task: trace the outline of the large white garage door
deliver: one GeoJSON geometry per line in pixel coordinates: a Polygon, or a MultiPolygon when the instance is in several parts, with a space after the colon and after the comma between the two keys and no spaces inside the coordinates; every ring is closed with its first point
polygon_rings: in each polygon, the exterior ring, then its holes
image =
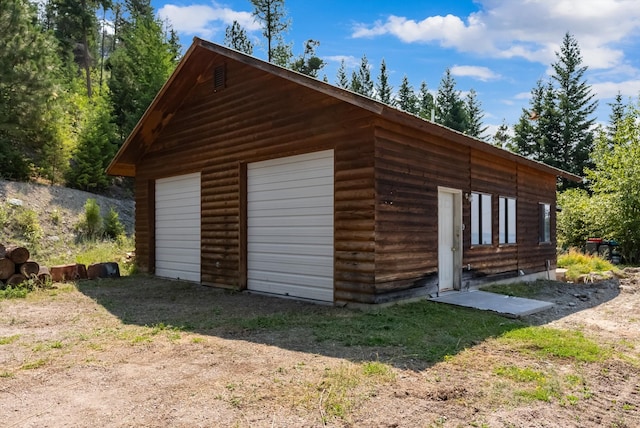
{"type": "Polygon", "coordinates": [[[248,164],[247,168],[248,262],[248,289],[257,291],[325,301],[333,301],[333,286],[334,254],[333,248],[334,178],[334,154],[332,150],[248,164]]]}
{"type": "Polygon", "coordinates": [[[200,173],[196,173],[155,180],[155,272],[157,276],[200,282],[201,278],[201,194],[200,173]]]}

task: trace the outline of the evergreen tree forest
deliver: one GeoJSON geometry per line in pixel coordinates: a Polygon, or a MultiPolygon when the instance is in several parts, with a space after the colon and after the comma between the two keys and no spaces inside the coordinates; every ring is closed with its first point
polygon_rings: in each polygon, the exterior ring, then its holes
{"type": "Polygon", "coordinates": [[[104,175],[106,167],[177,64],[181,50],[176,33],[156,17],[149,0],[45,0],[37,3],[26,0],[3,0],[0,5],[0,97],[0,178],[25,181],[35,178],[54,184],[62,184],[88,191],[102,192],[111,184],[111,178],[104,175]]]}
{"type": "MultiPolygon", "coordinates": [[[[105,169],[178,63],[182,50],[177,35],[167,23],[159,20],[149,0],[1,0],[0,6],[0,121],[0,178],[12,180],[36,180],[100,193],[109,188],[113,179],[105,175],[105,169]]],[[[558,182],[559,200],[564,210],[558,213],[558,243],[565,247],[581,245],[589,235],[619,239],[625,255],[629,260],[640,260],[640,203],[637,171],[640,164],[640,102],[625,102],[620,94],[611,105],[611,114],[607,126],[596,126],[594,115],[598,103],[586,79],[578,42],[569,32],[562,41],[549,78],[534,83],[529,104],[512,127],[503,121],[494,136],[488,136],[479,94],[471,88],[459,89],[451,70],[443,70],[441,82],[430,86],[424,80],[414,87],[405,74],[396,88],[390,82],[388,65],[383,58],[377,70],[363,52],[359,66],[349,67],[342,60],[333,83],[338,86],[530,158],[587,178],[583,183],[558,182]]],[[[309,39],[299,48],[286,41],[284,35],[292,23],[287,15],[283,0],[247,0],[254,7],[254,19],[259,22],[271,62],[318,79],[326,62],[315,52],[321,48],[320,41],[309,39]]],[[[233,22],[224,34],[224,45],[252,55],[256,42],[238,22],[233,22]]]]}

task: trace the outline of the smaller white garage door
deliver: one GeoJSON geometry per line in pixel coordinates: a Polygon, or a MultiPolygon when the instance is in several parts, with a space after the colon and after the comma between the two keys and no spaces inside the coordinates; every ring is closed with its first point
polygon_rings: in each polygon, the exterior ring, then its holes
{"type": "Polygon", "coordinates": [[[247,198],[248,252],[247,257],[248,289],[258,291],[324,301],[333,301],[334,283],[333,279],[334,259],[333,243],[334,183],[334,154],[331,150],[249,164],[247,168],[247,198]]]}
{"type": "Polygon", "coordinates": [[[201,184],[200,173],[184,175],[155,180],[155,275],[163,277],[179,279],[197,282],[201,281],[201,184]]]}

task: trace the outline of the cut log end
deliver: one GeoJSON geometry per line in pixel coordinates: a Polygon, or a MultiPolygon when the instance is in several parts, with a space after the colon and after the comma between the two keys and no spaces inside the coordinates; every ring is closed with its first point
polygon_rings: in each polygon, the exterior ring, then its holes
{"type": "Polygon", "coordinates": [[[18,273],[11,275],[6,281],[6,285],[9,286],[16,286],[21,284],[27,281],[27,277],[19,273],[18,273]]]}
{"type": "Polygon", "coordinates": [[[6,258],[8,258],[16,264],[21,264],[26,262],[30,259],[30,254],[27,248],[18,246],[11,246],[6,248],[6,258]]]}
{"type": "Polygon", "coordinates": [[[7,258],[0,258],[0,280],[5,280],[7,279],[16,272],[16,270],[15,265],[13,261],[7,258]]]}

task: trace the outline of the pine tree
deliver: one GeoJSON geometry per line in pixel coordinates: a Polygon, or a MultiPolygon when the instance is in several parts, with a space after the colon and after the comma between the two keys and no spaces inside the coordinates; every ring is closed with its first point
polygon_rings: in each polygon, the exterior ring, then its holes
{"type": "Polygon", "coordinates": [[[102,97],[94,96],[92,100],[92,105],[88,112],[88,116],[80,134],[78,144],[72,156],[71,167],[66,174],[67,186],[87,191],[94,192],[105,190],[111,182],[111,178],[104,173],[115,153],[118,141],[115,124],[111,120],[111,109],[109,101],[102,97]]]}
{"type": "Polygon", "coordinates": [[[378,77],[378,82],[376,86],[377,99],[381,102],[390,105],[392,101],[392,87],[389,85],[386,64],[384,59],[382,59],[380,67],[380,73],[378,77]]]}
{"type": "Polygon", "coordinates": [[[518,122],[514,127],[514,134],[513,143],[509,148],[516,153],[535,160],[539,160],[541,152],[541,141],[542,137],[539,129],[537,125],[537,121],[543,113],[543,109],[545,90],[543,81],[539,80],[531,92],[531,97],[529,103],[529,109],[523,109],[518,122]]]}
{"type": "Polygon", "coordinates": [[[360,79],[359,74],[354,71],[353,70],[351,77],[349,85],[349,88],[352,92],[357,93],[361,93],[362,89],[362,85],[360,79]]]}
{"type": "Polygon", "coordinates": [[[304,53],[291,63],[290,67],[294,70],[317,79],[319,71],[326,65],[324,61],[316,55],[315,49],[319,46],[320,42],[310,39],[305,42],[305,48],[304,53]]]}
{"type": "Polygon", "coordinates": [[[501,124],[492,138],[492,144],[497,147],[507,149],[509,145],[511,138],[509,134],[509,129],[504,118],[501,124]]]}
{"type": "Polygon", "coordinates": [[[436,100],[436,121],[445,126],[458,131],[463,132],[468,129],[468,118],[465,107],[464,102],[461,98],[460,92],[456,88],[456,83],[451,74],[450,69],[447,69],[440,83],[436,100]]]}
{"type": "Polygon", "coordinates": [[[283,43],[281,36],[290,26],[290,22],[287,18],[287,13],[284,6],[284,0],[250,0],[254,6],[253,17],[262,24],[263,30],[263,35],[267,41],[267,45],[268,61],[273,63],[276,58],[282,62],[284,57],[288,57],[284,63],[288,63],[292,55],[287,55],[287,47],[289,47],[289,54],[291,50],[289,45],[283,43]]]}
{"type": "Polygon", "coordinates": [[[50,0],[46,7],[47,9],[48,24],[53,31],[61,46],[61,60],[72,59],[83,72],[85,77],[87,96],[92,97],[93,89],[91,71],[94,65],[95,59],[98,55],[98,42],[99,24],[96,13],[99,8],[107,9],[111,7],[111,0],[50,0]]]}
{"type": "Polygon", "coordinates": [[[360,67],[358,70],[358,81],[360,84],[358,92],[366,97],[373,98],[373,92],[374,84],[372,79],[371,81],[371,72],[369,69],[369,62],[366,55],[363,55],[360,61],[360,67]]]}
{"type": "Polygon", "coordinates": [[[28,0],[1,0],[0,5],[0,82],[0,176],[18,180],[26,180],[31,177],[30,163],[41,166],[43,147],[47,144],[57,149],[62,143],[56,129],[59,118],[58,99],[57,94],[61,91],[57,74],[61,67],[57,54],[57,41],[47,32],[42,31],[37,22],[37,9],[28,0]]]}
{"type": "MultiPolygon", "coordinates": [[[[591,90],[584,77],[587,67],[582,65],[582,59],[579,46],[575,38],[567,32],[561,45],[560,52],[556,52],[557,62],[551,65],[554,71],[552,78],[556,85],[554,96],[558,101],[557,106],[559,111],[561,123],[561,133],[558,141],[553,141],[553,144],[558,146],[557,152],[560,157],[561,167],[574,174],[581,175],[590,164],[589,157],[594,145],[594,135],[592,129],[596,119],[591,117],[597,107],[597,103],[591,90]]],[[[567,186],[569,182],[564,181],[563,187],[567,186]]]]}
{"type": "Polygon", "coordinates": [[[484,118],[484,114],[482,110],[480,101],[478,100],[476,91],[472,88],[467,95],[465,104],[468,121],[467,128],[464,133],[480,139],[484,139],[487,137],[484,135],[488,128],[483,126],[482,119],[484,118]]]}
{"type": "Polygon", "coordinates": [[[347,77],[345,62],[344,60],[341,60],[340,66],[338,69],[336,79],[336,85],[341,88],[347,89],[351,86],[347,77]]]}
{"type": "Polygon", "coordinates": [[[251,55],[253,54],[253,44],[249,39],[245,29],[236,21],[234,20],[231,26],[227,26],[225,34],[224,44],[229,47],[238,51],[251,55]]]}
{"type": "Polygon", "coordinates": [[[394,105],[398,108],[412,114],[418,114],[419,110],[418,101],[413,88],[409,81],[407,76],[404,75],[400,86],[398,90],[394,105]]]}
{"type": "Polygon", "coordinates": [[[429,91],[426,82],[422,81],[420,87],[418,99],[419,109],[418,115],[424,119],[431,120],[432,115],[435,115],[435,108],[434,99],[433,95],[429,91]]]}
{"type": "Polygon", "coordinates": [[[154,17],[153,10],[147,15],[149,9],[145,6],[147,0],[136,0],[133,10],[129,10],[130,16],[129,20],[122,23],[119,38],[119,46],[109,59],[108,64],[111,73],[108,83],[111,95],[115,123],[117,124],[120,137],[122,141],[132,130],[148,106],[176,66],[175,47],[173,43],[167,39],[167,34],[161,22],[154,17]]]}
{"type": "Polygon", "coordinates": [[[614,139],[618,132],[620,124],[623,119],[625,112],[625,107],[622,101],[622,96],[620,92],[618,92],[613,103],[608,104],[611,108],[611,112],[609,116],[609,122],[607,126],[607,134],[609,139],[612,144],[614,143],[614,139]]]}

